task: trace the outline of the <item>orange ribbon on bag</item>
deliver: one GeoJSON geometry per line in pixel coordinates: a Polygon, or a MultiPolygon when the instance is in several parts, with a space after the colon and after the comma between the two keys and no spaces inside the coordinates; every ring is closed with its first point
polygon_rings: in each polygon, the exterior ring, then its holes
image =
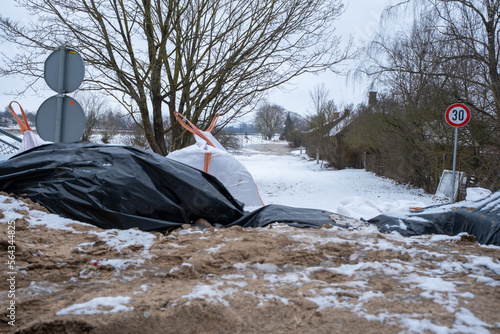
{"type": "Polygon", "coordinates": [[[12,101],[8,106],[9,110],[14,117],[22,133],[24,134],[25,131],[32,131],[30,127],[25,113],[24,110],[20,104],[16,101],[12,101]],[[19,106],[23,120],[20,119],[20,118],[15,112],[12,107],[13,102],[14,103],[15,103],[19,106]]]}

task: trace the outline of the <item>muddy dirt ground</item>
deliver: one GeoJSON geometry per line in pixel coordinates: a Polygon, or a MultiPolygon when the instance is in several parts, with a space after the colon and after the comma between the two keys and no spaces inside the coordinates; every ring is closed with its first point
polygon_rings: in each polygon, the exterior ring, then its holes
{"type": "MultiPolygon", "coordinates": [[[[209,226],[187,226],[170,234],[150,233],[131,231],[131,238],[139,236],[148,242],[132,244],[112,242],[115,231],[105,231],[94,226],[72,223],[64,231],[32,223],[40,220],[49,221],[51,216],[39,212],[44,209],[27,200],[22,209],[17,210],[23,217],[16,219],[16,327],[8,326],[7,270],[2,267],[0,332],[9,333],[321,333],[408,333],[417,327],[421,333],[450,332],[477,328],[492,333],[500,333],[500,285],[500,273],[486,263],[480,273],[473,261],[488,258],[500,263],[500,248],[480,246],[469,236],[450,241],[433,241],[427,236],[412,239],[378,233],[347,220],[343,222],[348,228],[299,229],[277,224],[267,228],[245,228],[237,227],[217,229],[209,226]],[[97,297],[114,297],[115,304],[83,308],[74,307],[95,300],[104,300],[97,297]],[[418,280],[417,276],[441,281],[441,288],[428,288],[418,280]],[[474,314],[475,324],[470,321],[470,312],[474,314]]],[[[5,255],[8,248],[7,229],[0,210],[0,251],[5,255]]]]}

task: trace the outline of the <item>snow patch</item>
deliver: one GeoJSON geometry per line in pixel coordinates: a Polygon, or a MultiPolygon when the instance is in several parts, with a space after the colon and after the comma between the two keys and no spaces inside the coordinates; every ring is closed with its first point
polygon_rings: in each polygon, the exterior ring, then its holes
{"type": "Polygon", "coordinates": [[[118,297],[98,297],[84,303],[75,304],[71,306],[62,309],[55,314],[58,315],[83,315],[102,314],[122,312],[128,312],[133,310],[135,308],[124,305],[129,303],[132,298],[129,297],[116,296],[118,297]]]}

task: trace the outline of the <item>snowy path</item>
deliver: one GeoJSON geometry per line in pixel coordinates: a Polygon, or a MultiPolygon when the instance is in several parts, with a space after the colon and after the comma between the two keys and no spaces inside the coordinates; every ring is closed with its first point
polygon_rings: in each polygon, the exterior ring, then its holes
{"type": "Polygon", "coordinates": [[[239,155],[235,157],[247,168],[254,178],[262,198],[265,204],[280,204],[292,206],[327,210],[356,218],[362,217],[368,219],[388,210],[406,210],[412,207],[422,207],[442,203],[442,199],[426,193],[418,189],[410,189],[406,186],[397,184],[391,180],[382,178],[364,170],[349,169],[343,170],[329,170],[323,169],[314,161],[310,161],[302,156],[289,154],[285,155],[254,154],[250,155],[239,155]]]}

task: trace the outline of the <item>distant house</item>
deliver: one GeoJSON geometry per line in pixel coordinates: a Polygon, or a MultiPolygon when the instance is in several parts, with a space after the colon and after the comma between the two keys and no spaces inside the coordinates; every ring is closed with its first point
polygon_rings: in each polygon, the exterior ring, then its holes
{"type": "MultiPolygon", "coordinates": [[[[346,109],[343,114],[336,120],[330,124],[331,127],[328,135],[330,139],[330,151],[328,155],[328,163],[336,168],[351,168],[370,169],[371,161],[371,157],[368,152],[353,149],[347,142],[346,144],[345,136],[348,132],[352,123],[353,123],[360,114],[353,113],[346,109]]],[[[377,102],[377,92],[370,92],[368,108],[361,111],[361,113],[369,111],[377,102]]]]}

